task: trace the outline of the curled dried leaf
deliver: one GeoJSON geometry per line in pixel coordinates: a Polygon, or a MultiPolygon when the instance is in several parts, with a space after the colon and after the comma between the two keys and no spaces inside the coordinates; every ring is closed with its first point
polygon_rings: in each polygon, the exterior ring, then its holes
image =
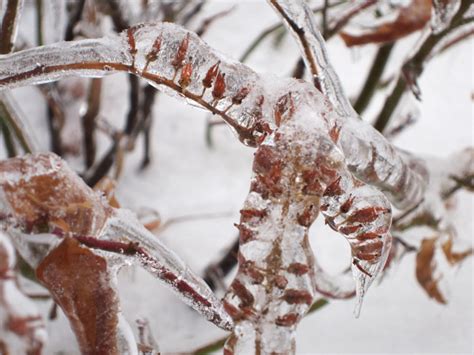
{"type": "Polygon", "coordinates": [[[434,298],[438,303],[446,304],[447,302],[444,296],[439,289],[438,285],[438,281],[434,276],[435,268],[436,266],[434,260],[436,244],[437,238],[433,238],[429,239],[424,239],[421,244],[420,248],[416,257],[416,277],[419,283],[431,298],[434,298]]]}
{"type": "Polygon", "coordinates": [[[452,265],[458,264],[468,257],[474,254],[474,249],[470,248],[466,250],[461,252],[457,252],[453,251],[453,239],[449,238],[447,241],[442,244],[442,249],[449,263],[452,265]]]}

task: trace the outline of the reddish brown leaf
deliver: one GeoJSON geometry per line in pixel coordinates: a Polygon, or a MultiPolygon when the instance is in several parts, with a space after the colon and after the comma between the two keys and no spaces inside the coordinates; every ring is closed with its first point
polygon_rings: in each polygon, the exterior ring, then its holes
{"type": "Polygon", "coordinates": [[[416,258],[416,277],[419,283],[431,298],[434,298],[438,303],[446,304],[446,300],[440,291],[438,287],[438,280],[435,279],[433,274],[436,266],[434,260],[436,241],[436,237],[431,239],[424,239],[422,242],[416,258]]]}
{"type": "Polygon", "coordinates": [[[109,207],[105,206],[99,195],[91,191],[75,173],[58,157],[51,153],[37,155],[34,160],[28,157],[11,159],[0,162],[0,185],[5,193],[5,197],[16,217],[22,223],[26,229],[39,229],[44,228],[51,230],[58,227],[65,231],[69,231],[83,235],[94,235],[96,231],[102,227],[109,213],[109,207]],[[16,175],[18,178],[7,178],[16,175]]]}
{"type": "Polygon", "coordinates": [[[215,100],[217,100],[221,99],[224,95],[226,88],[225,78],[225,74],[218,72],[216,78],[212,92],[212,96],[213,96],[215,100]]]}
{"type": "Polygon", "coordinates": [[[181,76],[179,80],[179,85],[184,89],[189,85],[191,81],[192,71],[193,71],[192,64],[190,63],[186,63],[183,67],[181,71],[181,76]]]}
{"type": "Polygon", "coordinates": [[[232,103],[236,105],[240,105],[242,102],[247,96],[250,90],[246,87],[242,87],[238,92],[232,99],[232,103]]]}
{"type": "Polygon", "coordinates": [[[212,85],[214,80],[217,75],[220,62],[217,62],[217,63],[211,66],[208,70],[205,77],[202,81],[203,86],[206,88],[210,88],[212,85]]]}
{"type": "Polygon", "coordinates": [[[108,269],[106,260],[86,248],[80,246],[79,242],[71,238],[67,238],[45,258],[37,268],[37,277],[50,291],[55,301],[62,309],[68,318],[75,333],[82,353],[87,354],[118,354],[117,340],[118,308],[116,291],[111,287],[112,281],[108,269]]]}
{"type": "Polygon", "coordinates": [[[104,195],[108,202],[110,206],[116,208],[120,208],[120,205],[117,200],[115,194],[116,185],[116,181],[107,176],[105,176],[93,187],[94,191],[96,191],[100,192],[104,195]]]}
{"type": "Polygon", "coordinates": [[[176,55],[171,64],[176,70],[182,67],[184,63],[185,57],[187,53],[189,44],[189,34],[187,34],[181,42],[178,49],[176,53],[176,55]]]}
{"type": "Polygon", "coordinates": [[[275,320],[275,323],[280,326],[289,327],[294,325],[298,322],[299,318],[299,315],[296,313],[288,313],[284,315],[279,317],[275,320]]]}
{"type": "Polygon", "coordinates": [[[432,4],[431,0],[413,0],[409,6],[401,8],[397,17],[393,22],[386,23],[374,28],[369,32],[359,35],[352,35],[343,31],[340,34],[346,45],[349,46],[361,45],[371,43],[382,43],[391,42],[408,35],[423,28],[430,19],[431,17],[431,10],[432,4]]]}
{"type": "Polygon", "coordinates": [[[380,214],[384,214],[390,211],[386,208],[382,207],[368,207],[356,211],[354,212],[347,218],[346,222],[351,223],[357,222],[362,223],[370,223],[376,220],[380,214]]]}
{"type": "Polygon", "coordinates": [[[313,298],[310,293],[304,290],[290,289],[289,289],[285,291],[283,298],[288,304],[305,304],[310,305],[312,304],[313,298]]]}
{"type": "Polygon", "coordinates": [[[455,252],[452,250],[453,246],[453,239],[449,238],[446,242],[442,244],[442,249],[448,261],[451,265],[454,265],[461,262],[466,258],[474,254],[474,250],[471,248],[461,252],[455,252]]]}

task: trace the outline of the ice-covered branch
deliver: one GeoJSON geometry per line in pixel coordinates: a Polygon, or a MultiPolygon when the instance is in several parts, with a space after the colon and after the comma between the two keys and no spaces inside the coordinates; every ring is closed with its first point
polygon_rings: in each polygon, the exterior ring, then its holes
{"type": "Polygon", "coordinates": [[[357,116],[343,90],[341,83],[330,62],[324,40],[316,25],[313,13],[304,0],[291,1],[283,0],[269,0],[269,2],[276,11],[282,18],[286,26],[291,32],[300,46],[306,64],[314,79],[320,86],[323,92],[341,115],[346,116],[357,116]]]}
{"type": "Polygon", "coordinates": [[[219,116],[230,125],[245,144],[257,146],[277,124],[273,112],[279,98],[292,87],[302,101],[313,104],[315,120],[322,107],[324,112],[322,129],[337,135],[337,143],[345,154],[347,163],[352,172],[363,181],[377,186],[386,192],[392,202],[402,207],[416,203],[421,197],[424,186],[423,178],[409,166],[402,154],[396,151],[386,139],[366,124],[354,118],[348,119],[335,114],[314,88],[302,82],[260,76],[244,65],[230,61],[212,49],[194,34],[172,24],[165,23],[153,25],[141,25],[129,29],[120,35],[97,39],[55,44],[0,57],[0,89],[53,81],[65,76],[78,75],[94,77],[101,76],[117,71],[129,72],[144,78],[157,88],[171,95],[185,98],[219,116]]]}
{"type": "MultiPolygon", "coordinates": [[[[0,163],[0,184],[2,192],[0,203],[1,208],[2,226],[12,237],[17,249],[31,265],[44,271],[41,279],[55,295],[57,285],[53,280],[58,279],[62,282],[67,282],[67,274],[54,276],[57,261],[51,253],[67,253],[67,249],[78,250],[76,246],[64,240],[62,249],[57,250],[57,236],[72,236],[85,245],[95,242],[90,248],[99,249],[107,254],[99,254],[106,265],[100,270],[113,281],[109,268],[116,270],[128,259],[135,260],[152,274],[166,283],[183,296],[184,300],[211,321],[222,328],[231,329],[232,322],[217,299],[203,281],[193,274],[180,259],[139,223],[134,215],[123,210],[113,208],[99,195],[94,192],[56,155],[48,153],[7,160],[0,163]],[[109,250],[114,245],[125,245],[115,258],[107,252],[118,252],[120,248],[109,250]]],[[[84,278],[83,282],[90,283],[87,273],[76,277],[84,278]]],[[[70,268],[80,267],[80,257],[74,265],[69,265],[70,268]]],[[[97,258],[91,253],[91,264],[97,258]]],[[[70,284],[69,289],[74,292],[74,284],[70,284]]],[[[69,302],[66,298],[58,301],[69,302]]],[[[55,296],[60,299],[61,294],[55,296]]]]}

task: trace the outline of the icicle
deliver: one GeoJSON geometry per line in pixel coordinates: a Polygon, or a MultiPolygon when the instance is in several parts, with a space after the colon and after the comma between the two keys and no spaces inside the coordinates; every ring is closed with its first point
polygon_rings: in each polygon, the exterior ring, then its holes
{"type": "Polygon", "coordinates": [[[374,188],[354,180],[347,172],[341,169],[338,176],[325,190],[322,201],[321,210],[326,219],[326,223],[333,229],[339,232],[349,241],[352,251],[352,261],[351,268],[356,284],[356,292],[357,298],[354,312],[355,316],[359,317],[362,302],[367,290],[384,266],[390,251],[391,241],[390,231],[391,215],[391,207],[384,195],[374,188]]]}

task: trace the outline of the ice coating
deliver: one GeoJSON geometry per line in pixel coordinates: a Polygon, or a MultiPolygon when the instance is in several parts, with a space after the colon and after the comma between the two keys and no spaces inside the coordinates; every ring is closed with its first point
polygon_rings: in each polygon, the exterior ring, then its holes
{"type": "Polygon", "coordinates": [[[0,162],[0,185],[1,189],[0,210],[2,227],[12,234],[16,248],[32,262],[34,267],[44,265],[44,259],[57,250],[58,238],[72,237],[90,248],[110,252],[102,255],[111,260],[111,264],[115,264],[117,255],[122,262],[129,260],[136,260],[149,271],[169,285],[182,296],[187,302],[208,319],[224,329],[231,329],[232,321],[223,309],[221,304],[204,282],[198,277],[171,251],[167,248],[140,224],[134,215],[127,211],[111,208],[103,197],[92,190],[69,168],[65,162],[53,153],[42,153],[18,158],[14,158],[0,162]]]}
{"type": "Polygon", "coordinates": [[[123,242],[129,242],[138,243],[140,249],[134,255],[134,263],[143,267],[153,275],[157,277],[173,288],[181,297],[184,302],[197,310],[209,320],[220,327],[227,330],[232,329],[232,320],[226,312],[222,308],[219,301],[204,281],[192,272],[186,264],[174,253],[165,246],[150,232],[139,222],[134,214],[129,211],[123,209],[115,210],[113,217],[109,219],[102,235],[103,238],[111,240],[119,240],[123,242]]]}
{"type": "MultiPolygon", "coordinates": [[[[115,36],[110,38],[75,41],[71,42],[58,42],[45,46],[29,49],[6,56],[0,56],[0,77],[5,78],[11,77],[15,73],[20,73],[22,85],[28,85],[55,81],[68,76],[75,76],[80,75],[90,77],[101,77],[114,70],[127,70],[127,66],[131,64],[131,56],[126,47],[122,37],[115,36]],[[83,63],[87,63],[87,69],[81,69],[83,63]],[[81,64],[76,61],[80,57],[81,64]]],[[[15,87],[13,81],[7,80],[3,84],[13,84],[11,87],[15,87]]]]}
{"type": "Polygon", "coordinates": [[[330,123],[335,130],[337,128],[340,139],[338,143],[345,155],[348,167],[355,176],[365,182],[381,188],[398,208],[407,208],[416,204],[422,197],[426,182],[423,177],[406,164],[408,163],[395,148],[386,142],[385,137],[363,122],[353,108],[344,92],[340,81],[329,60],[324,41],[316,25],[311,10],[303,0],[292,1],[286,0],[268,0],[281,17],[286,26],[300,46],[306,65],[311,72],[318,72],[318,82],[321,86],[322,90],[339,114],[338,118],[330,123]]]}
{"type": "Polygon", "coordinates": [[[290,31],[299,45],[301,53],[304,53],[303,58],[307,67],[321,86],[322,91],[333,105],[340,115],[345,116],[357,116],[357,115],[345,94],[339,79],[330,62],[323,38],[317,27],[313,13],[303,0],[267,0],[270,4],[283,19],[286,26],[290,31]]]}
{"type": "Polygon", "coordinates": [[[226,344],[226,353],[295,353],[295,331],[299,322],[313,303],[315,292],[325,292],[328,296],[352,297],[353,289],[332,289],[325,274],[319,275],[320,267],[314,263],[314,257],[308,241],[308,231],[321,209],[327,224],[347,238],[352,248],[352,270],[356,283],[357,303],[355,313],[359,313],[362,300],[367,289],[384,266],[390,247],[391,238],[389,232],[391,217],[390,203],[381,192],[353,178],[345,166],[343,155],[331,139],[320,134],[320,128],[310,114],[310,107],[302,103],[297,93],[290,92],[292,96],[279,100],[280,104],[275,111],[275,121],[280,123],[279,127],[259,146],[255,154],[250,192],[241,211],[241,218],[238,227],[240,232],[239,261],[239,270],[225,298],[225,306],[236,322],[236,328],[226,344]]]}
{"type": "Polygon", "coordinates": [[[240,63],[230,61],[213,50],[194,34],[176,25],[168,23],[136,25],[119,35],[96,40],[87,40],[55,44],[0,57],[0,89],[8,88],[57,80],[62,77],[74,75],[91,76],[102,76],[114,71],[127,71],[147,79],[152,85],[165,92],[195,103],[224,119],[236,132],[242,142],[248,145],[257,146],[275,125],[272,111],[282,95],[281,88],[284,84],[300,93],[301,101],[311,102],[316,113],[320,104],[325,106],[323,115],[313,114],[315,120],[323,118],[325,125],[320,127],[328,132],[337,131],[341,141],[336,141],[345,154],[351,171],[361,180],[384,190],[393,203],[402,208],[415,204],[423,194],[425,182],[422,177],[412,169],[386,139],[369,125],[352,117],[340,117],[316,89],[306,82],[293,80],[272,78],[267,80],[240,63]],[[375,160],[383,176],[379,176],[372,166],[375,160]]]}

